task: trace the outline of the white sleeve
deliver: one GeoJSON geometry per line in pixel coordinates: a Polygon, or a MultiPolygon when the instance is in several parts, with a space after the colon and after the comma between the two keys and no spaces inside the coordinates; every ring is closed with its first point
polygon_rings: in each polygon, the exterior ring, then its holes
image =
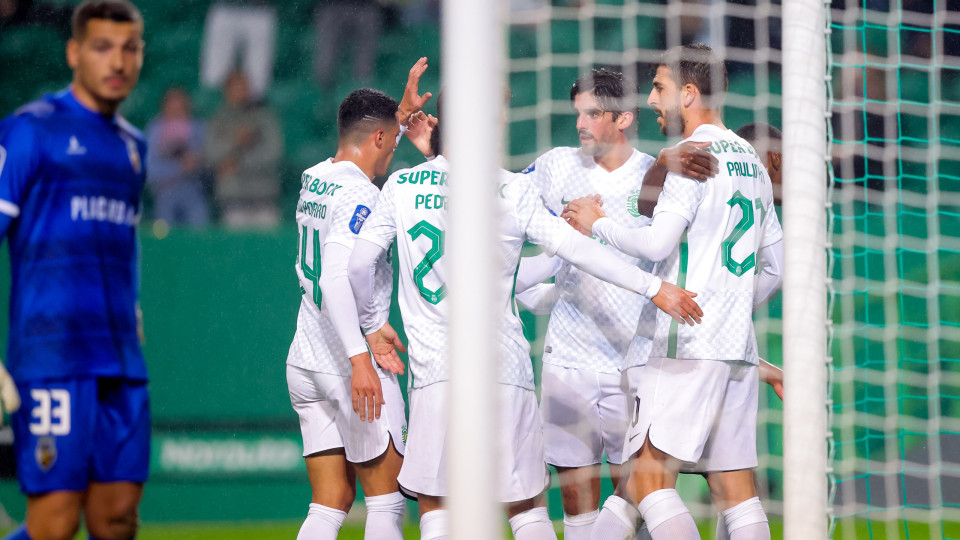
{"type": "Polygon", "coordinates": [[[563,240],[558,247],[556,254],[580,269],[598,278],[623,288],[643,295],[649,299],[657,295],[662,283],[661,279],[640,269],[610,252],[601,244],[569,229],[571,234],[566,234],[563,240]]]}
{"type": "Polygon", "coordinates": [[[380,192],[376,204],[357,236],[378,245],[384,249],[389,248],[397,234],[395,217],[394,190],[396,181],[395,177],[391,176],[380,192]]]}
{"type": "Polygon", "coordinates": [[[349,248],[338,243],[326,243],[324,248],[319,285],[323,295],[322,302],[323,308],[333,323],[336,332],[344,346],[349,357],[367,352],[366,342],[360,332],[358,323],[357,306],[350,288],[350,284],[347,274],[347,266],[351,254],[349,248]]]}
{"type": "Polygon", "coordinates": [[[550,256],[545,253],[541,253],[535,256],[521,258],[515,284],[515,293],[519,294],[553,276],[560,270],[563,260],[555,256],[550,256]]]}
{"type": "Polygon", "coordinates": [[[558,292],[554,284],[539,283],[516,295],[515,298],[520,305],[530,312],[536,315],[546,315],[551,313],[558,298],[558,292]]]}
{"type": "Polygon", "coordinates": [[[758,254],[758,262],[759,274],[756,279],[754,297],[754,306],[755,308],[769,299],[778,291],[782,283],[783,257],[783,242],[779,241],[771,245],[761,248],[758,254]]]}
{"type": "Polygon", "coordinates": [[[599,218],[593,225],[592,233],[622,252],[633,257],[642,258],[654,262],[658,262],[666,258],[677,246],[689,222],[679,214],[671,212],[662,212],[656,214],[649,226],[637,228],[631,228],[620,225],[608,217],[599,218]]]}
{"type": "Polygon", "coordinates": [[[381,246],[363,238],[358,238],[355,243],[353,251],[349,259],[349,282],[354,298],[354,305],[357,310],[361,328],[368,334],[380,329],[381,325],[373,328],[378,318],[377,299],[374,294],[374,285],[376,280],[377,260],[385,250],[381,246]]]}

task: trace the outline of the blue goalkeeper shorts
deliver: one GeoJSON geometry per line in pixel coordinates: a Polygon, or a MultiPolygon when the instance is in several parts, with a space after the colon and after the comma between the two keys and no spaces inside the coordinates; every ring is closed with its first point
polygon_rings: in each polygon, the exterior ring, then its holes
{"type": "Polygon", "coordinates": [[[12,417],[17,473],[22,491],[31,495],[59,490],[85,491],[90,482],[145,482],[148,476],[150,447],[150,411],[146,382],[114,378],[87,377],[61,380],[26,381],[17,385],[22,401],[21,407],[12,417]]]}

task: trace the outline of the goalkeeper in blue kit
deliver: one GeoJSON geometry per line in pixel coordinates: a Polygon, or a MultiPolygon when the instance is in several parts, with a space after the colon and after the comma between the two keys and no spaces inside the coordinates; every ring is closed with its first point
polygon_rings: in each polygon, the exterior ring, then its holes
{"type": "MultiPolygon", "coordinates": [[[[0,123],[0,237],[9,241],[12,283],[9,337],[5,365],[17,388],[22,405],[11,415],[19,483],[28,498],[25,524],[6,539],[74,538],[83,513],[90,538],[128,539],[137,535],[137,510],[148,473],[150,428],[147,374],[138,336],[138,254],[137,231],[142,200],[146,146],[142,134],[115,112],[137,83],[143,60],[143,21],[138,9],[125,0],[87,0],[75,8],[66,56],[74,75],[70,87],[24,106],[0,123]]],[[[3,405],[11,412],[17,400],[8,382],[3,405]]]]}

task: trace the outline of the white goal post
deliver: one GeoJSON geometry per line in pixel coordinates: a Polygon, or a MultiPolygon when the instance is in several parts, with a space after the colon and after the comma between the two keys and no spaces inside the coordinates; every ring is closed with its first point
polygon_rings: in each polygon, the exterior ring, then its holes
{"type": "Polygon", "coordinates": [[[828,531],[827,443],[829,430],[827,408],[827,298],[826,207],[827,203],[826,114],[826,22],[824,0],[784,0],[783,7],[783,215],[785,265],[783,288],[783,346],[785,390],[784,407],[784,483],[784,539],[791,540],[826,538],[828,531]]]}

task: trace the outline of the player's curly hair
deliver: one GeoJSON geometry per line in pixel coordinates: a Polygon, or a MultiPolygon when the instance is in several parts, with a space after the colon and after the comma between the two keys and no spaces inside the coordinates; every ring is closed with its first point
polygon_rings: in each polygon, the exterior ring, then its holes
{"type": "Polygon", "coordinates": [[[71,18],[72,36],[75,40],[82,41],[86,35],[87,23],[93,19],[100,19],[118,22],[143,23],[142,15],[137,7],[127,0],[85,0],[75,8],[71,18]]]}
{"type": "Polygon", "coordinates": [[[352,92],[341,102],[338,112],[338,132],[341,139],[347,138],[361,131],[365,134],[383,128],[385,124],[396,121],[396,114],[398,107],[398,102],[382,91],[369,88],[362,88],[352,92]]]}
{"type": "Polygon", "coordinates": [[[604,111],[613,113],[615,117],[624,112],[636,112],[636,87],[634,83],[625,77],[623,73],[610,68],[594,69],[577,79],[573,84],[570,91],[570,98],[571,102],[575,101],[576,96],[583,93],[592,91],[602,107],[604,111]]]}

